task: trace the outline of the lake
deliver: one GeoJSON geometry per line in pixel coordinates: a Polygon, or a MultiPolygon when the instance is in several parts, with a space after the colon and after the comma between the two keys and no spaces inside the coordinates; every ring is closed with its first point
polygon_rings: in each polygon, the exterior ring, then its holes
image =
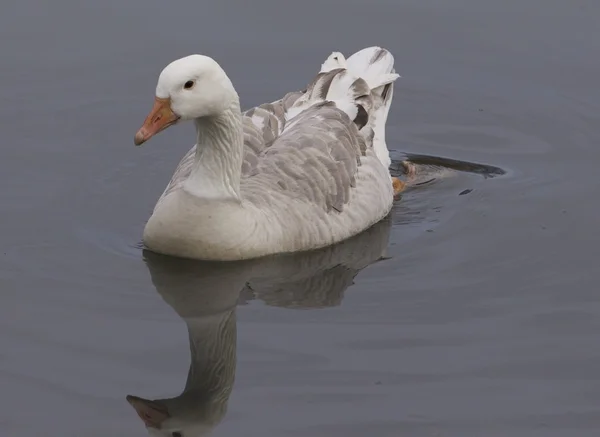
{"type": "Polygon", "coordinates": [[[149,434],[133,406],[148,413],[147,421],[169,415],[167,436],[412,437],[593,437],[600,433],[600,296],[596,264],[600,258],[598,167],[600,154],[600,2],[594,0],[405,0],[276,2],[271,0],[202,2],[25,0],[4,5],[0,20],[1,77],[0,226],[0,434],[13,437],[50,436],[143,436],[149,434]],[[281,98],[285,92],[302,89],[334,49],[348,54],[370,45],[381,45],[393,52],[399,75],[387,127],[387,142],[396,160],[415,154],[422,176],[397,202],[390,217],[354,239],[322,251],[233,264],[180,261],[142,251],[141,230],[180,159],[194,142],[192,125],[167,130],[139,149],[132,139],[151,106],[158,74],[169,61],[196,52],[216,58],[232,78],[245,108],[281,98]]]}

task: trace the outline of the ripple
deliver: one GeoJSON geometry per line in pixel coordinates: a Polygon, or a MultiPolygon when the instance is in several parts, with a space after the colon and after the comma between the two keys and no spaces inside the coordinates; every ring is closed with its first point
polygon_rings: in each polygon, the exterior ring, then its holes
{"type": "Polygon", "coordinates": [[[137,259],[141,258],[143,247],[142,241],[132,241],[129,236],[124,236],[110,230],[96,227],[80,227],[74,230],[74,233],[79,240],[89,245],[106,253],[118,256],[122,258],[137,259]]]}
{"type": "Polygon", "coordinates": [[[404,153],[401,160],[393,159],[390,170],[393,175],[406,179],[401,161],[405,159],[416,166],[416,174],[399,200],[394,205],[391,212],[393,226],[397,229],[392,235],[391,246],[403,245],[429,232],[435,232],[435,228],[451,219],[466,203],[471,196],[479,192],[481,184],[490,178],[506,177],[510,175],[509,171],[493,165],[470,162],[430,155],[404,153]]]}
{"type": "Polygon", "coordinates": [[[413,124],[404,128],[404,134],[410,138],[410,142],[419,145],[419,147],[428,146],[438,147],[442,144],[449,149],[471,152],[476,149],[478,154],[511,155],[533,155],[546,153],[553,148],[549,143],[538,137],[513,129],[505,125],[462,125],[450,124],[446,125],[413,124]]]}

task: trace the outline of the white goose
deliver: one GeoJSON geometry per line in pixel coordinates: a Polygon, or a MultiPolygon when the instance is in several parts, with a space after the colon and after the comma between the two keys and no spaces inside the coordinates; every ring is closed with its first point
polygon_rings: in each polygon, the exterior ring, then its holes
{"type": "Polygon", "coordinates": [[[328,246],[357,234],[383,219],[391,210],[394,194],[402,189],[403,183],[389,175],[390,156],[385,141],[385,125],[393,94],[393,83],[399,76],[394,72],[393,57],[386,49],[370,46],[345,59],[341,53],[333,52],[305,91],[289,93],[280,100],[241,112],[239,98],[229,78],[217,62],[207,56],[193,55],[176,60],[163,69],[158,80],[154,107],[135,136],[135,144],[140,145],[159,132],[180,121],[194,120],[197,132],[197,143],[182,159],[146,225],[143,238],[145,246],[151,251],[179,257],[222,261],[255,258],[272,254],[310,250],[328,246]]]}

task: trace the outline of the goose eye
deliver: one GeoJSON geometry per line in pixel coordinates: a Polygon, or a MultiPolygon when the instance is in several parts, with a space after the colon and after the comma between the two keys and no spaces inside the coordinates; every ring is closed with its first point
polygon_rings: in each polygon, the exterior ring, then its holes
{"type": "Polygon", "coordinates": [[[189,81],[187,81],[184,85],[184,89],[188,89],[187,90],[191,89],[195,85],[195,81],[191,80],[189,81]]]}

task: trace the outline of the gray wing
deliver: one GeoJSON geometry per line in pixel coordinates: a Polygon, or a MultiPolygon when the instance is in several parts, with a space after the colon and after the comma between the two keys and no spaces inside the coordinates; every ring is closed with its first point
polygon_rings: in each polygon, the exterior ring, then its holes
{"type": "Polygon", "coordinates": [[[248,110],[242,114],[244,138],[244,157],[242,167],[242,175],[246,175],[256,168],[259,157],[282,133],[286,124],[286,113],[303,94],[303,92],[294,92],[286,94],[281,100],[270,103],[266,103],[248,110]]]}
{"type": "Polygon", "coordinates": [[[368,148],[372,150],[373,130],[367,123],[375,104],[373,94],[364,80],[353,76],[341,67],[317,75],[304,92],[289,94],[278,102],[247,111],[246,154],[241,188],[243,197],[258,205],[289,204],[289,202],[278,202],[282,196],[289,197],[315,205],[327,212],[334,210],[341,212],[349,201],[351,189],[356,186],[356,177],[362,156],[366,156],[368,148]],[[349,113],[355,114],[351,120],[349,113]],[[256,149],[247,145],[257,145],[256,149]],[[339,108],[340,103],[345,109],[339,108]]]}
{"type": "Polygon", "coordinates": [[[350,191],[355,185],[358,168],[361,164],[361,157],[366,154],[367,146],[355,123],[349,118],[347,114],[336,107],[335,103],[326,101],[311,106],[289,121],[279,136],[257,156],[256,164],[251,166],[243,176],[242,189],[243,196],[255,204],[270,204],[281,196],[291,197],[317,205],[327,212],[332,210],[342,211],[350,196],[350,191]]]}

